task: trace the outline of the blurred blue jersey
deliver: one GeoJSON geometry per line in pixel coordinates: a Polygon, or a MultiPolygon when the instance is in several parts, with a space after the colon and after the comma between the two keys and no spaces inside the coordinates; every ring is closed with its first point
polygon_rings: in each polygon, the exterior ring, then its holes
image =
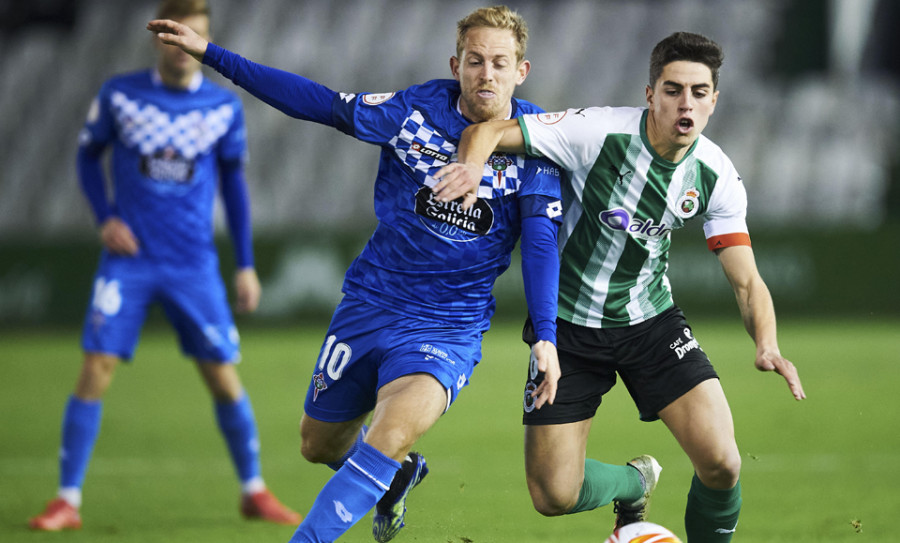
{"type": "MultiPolygon", "coordinates": [[[[496,305],[491,292],[496,278],[509,266],[511,254],[521,233],[521,220],[527,217],[541,215],[558,222],[561,210],[559,168],[545,160],[515,155],[493,154],[479,189],[477,203],[465,212],[457,202],[442,203],[435,200],[431,189],[438,181],[430,175],[456,158],[457,146],[462,131],[471,124],[458,110],[459,84],[452,80],[435,80],[394,93],[382,94],[337,95],[332,106],[334,126],[353,137],[383,147],[375,185],[375,211],[378,223],[374,234],[347,271],[343,288],[344,294],[398,313],[467,325],[474,324],[486,327],[496,305]]],[[[531,103],[513,99],[511,117],[542,111],[531,103]]]]}
{"type": "Polygon", "coordinates": [[[179,90],[163,86],[155,69],[113,77],[105,83],[91,106],[85,126],[79,137],[80,147],[95,154],[112,144],[113,213],[125,221],[139,240],[140,252],[136,258],[177,266],[208,266],[218,264],[213,239],[213,207],[219,183],[220,162],[242,161],[246,153],[246,138],[242,106],[236,94],[205,79],[198,73],[189,89],[179,90]]]}

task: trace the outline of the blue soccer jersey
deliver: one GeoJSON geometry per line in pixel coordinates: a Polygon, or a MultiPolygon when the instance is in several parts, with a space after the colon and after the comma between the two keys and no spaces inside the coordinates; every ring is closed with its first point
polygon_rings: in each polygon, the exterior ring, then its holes
{"type": "MultiPolygon", "coordinates": [[[[359,139],[383,147],[375,188],[375,211],[378,223],[372,238],[345,274],[344,293],[402,314],[473,324],[490,318],[495,307],[491,292],[495,280],[509,265],[512,251],[520,235],[522,217],[559,213],[559,169],[541,160],[514,155],[494,154],[486,166],[476,205],[464,211],[458,202],[442,203],[435,200],[431,188],[438,181],[430,175],[456,158],[456,146],[463,130],[470,124],[454,107],[460,90],[455,80],[436,80],[391,94],[342,95],[333,106],[337,128],[359,139]]],[[[539,110],[524,101],[513,101],[513,116],[539,110]]]]}
{"type": "MultiPolygon", "coordinates": [[[[510,255],[525,225],[534,219],[558,225],[562,215],[558,167],[545,159],[495,153],[486,165],[476,204],[464,212],[458,203],[437,203],[430,190],[438,181],[431,175],[456,158],[456,148],[463,130],[471,124],[458,110],[459,83],[451,80],[435,80],[397,92],[349,94],[338,93],[304,77],[258,64],[210,43],[202,61],[265,102],[294,117],[335,127],[353,137],[382,147],[375,187],[376,230],[345,276],[343,291],[346,295],[397,313],[454,324],[487,328],[496,303],[491,293],[495,280],[509,266],[510,255]]],[[[526,294],[533,319],[541,322],[539,337],[555,341],[557,271],[555,232],[546,227],[533,229],[540,241],[525,238],[522,254],[534,255],[535,264],[526,273],[539,269],[540,280],[526,279],[526,294]],[[549,256],[554,265],[548,267],[542,260],[549,256]],[[541,244],[549,237],[550,250],[541,244]]],[[[513,99],[511,116],[542,111],[536,105],[513,99]]]]}
{"type": "Polygon", "coordinates": [[[246,151],[246,139],[242,105],[236,94],[205,79],[198,73],[190,87],[182,90],[163,86],[155,69],[113,77],[105,83],[91,106],[86,124],[79,137],[80,147],[95,156],[111,145],[113,149],[111,166],[114,189],[114,201],[111,209],[104,211],[105,197],[90,198],[99,221],[109,214],[117,215],[132,229],[140,244],[140,253],[135,257],[178,266],[216,266],[217,260],[213,239],[213,208],[221,164],[243,161],[246,151]]]}
{"type": "MultiPolygon", "coordinates": [[[[438,181],[431,175],[456,158],[457,146],[462,131],[471,124],[458,110],[459,83],[452,80],[436,80],[393,93],[340,94],[304,77],[253,63],[212,43],[208,45],[203,61],[263,101],[294,117],[332,126],[357,139],[383,148],[375,184],[376,231],[346,274],[343,289],[346,295],[396,313],[458,325],[487,328],[496,304],[491,292],[495,279],[506,269],[525,223],[537,218],[551,225],[561,220],[559,168],[545,159],[495,153],[486,166],[476,205],[464,212],[458,203],[440,203],[433,198],[431,189],[438,181]]],[[[531,316],[543,323],[541,337],[555,342],[555,319],[557,271],[555,233],[539,228],[541,241],[550,237],[550,250],[534,251],[534,240],[524,240],[523,255],[541,253],[535,260],[548,257],[555,265],[543,267],[542,281],[525,281],[530,311],[542,313],[531,316]]],[[[511,116],[542,111],[526,101],[512,100],[511,116]]],[[[526,274],[543,266],[543,262],[526,269],[526,274]]]]}

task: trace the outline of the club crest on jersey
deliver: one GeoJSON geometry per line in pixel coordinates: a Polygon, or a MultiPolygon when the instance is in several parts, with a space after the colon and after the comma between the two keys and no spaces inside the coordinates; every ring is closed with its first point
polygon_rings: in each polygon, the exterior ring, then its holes
{"type": "Polygon", "coordinates": [[[376,93],[366,94],[362,96],[362,102],[367,105],[372,106],[383,104],[391,98],[397,93],[391,92],[389,93],[376,93]]]}
{"type": "Polygon", "coordinates": [[[512,159],[505,155],[499,154],[494,154],[489,158],[488,163],[491,167],[493,171],[497,172],[501,172],[506,170],[510,166],[514,163],[512,159]]]}
{"type": "Polygon", "coordinates": [[[319,393],[320,392],[326,390],[328,387],[325,381],[324,374],[322,373],[318,373],[313,376],[313,384],[314,388],[313,397],[313,401],[315,402],[319,393]]]}
{"type": "Polygon", "coordinates": [[[493,186],[496,188],[504,188],[504,178],[506,175],[506,170],[515,163],[513,159],[503,154],[494,154],[488,159],[487,163],[491,168],[493,175],[493,186]]]}
{"type": "Polygon", "coordinates": [[[182,184],[190,182],[193,177],[195,165],[194,161],[181,156],[173,147],[166,147],[155,152],[151,155],[141,155],[140,170],[143,175],[158,182],[182,184]]]}
{"type": "Polygon", "coordinates": [[[679,216],[685,219],[692,217],[699,211],[699,192],[695,189],[689,189],[676,204],[676,210],[679,216]]]}
{"type": "Polygon", "coordinates": [[[471,241],[490,232],[494,221],[494,215],[493,210],[487,202],[480,198],[467,210],[462,209],[463,197],[451,202],[440,202],[435,199],[433,191],[426,186],[419,189],[415,198],[415,213],[431,221],[422,221],[424,225],[440,236],[455,241],[471,241]]]}
{"type": "Polygon", "coordinates": [[[627,211],[621,208],[616,208],[611,210],[602,211],[599,215],[600,222],[610,229],[627,232],[633,237],[641,239],[661,238],[667,235],[671,232],[672,228],[665,223],[656,224],[652,217],[644,220],[631,216],[627,211]]]}

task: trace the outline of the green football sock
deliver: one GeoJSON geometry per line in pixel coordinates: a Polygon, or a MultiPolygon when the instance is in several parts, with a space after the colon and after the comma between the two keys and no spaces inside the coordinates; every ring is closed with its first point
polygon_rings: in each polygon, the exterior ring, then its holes
{"type": "Polygon", "coordinates": [[[689,543],[726,543],[731,541],[737,525],[742,502],[740,481],[732,489],[724,490],[710,489],[704,485],[695,474],[689,491],[685,516],[685,527],[689,543]]]}
{"type": "Polygon", "coordinates": [[[568,514],[591,510],[608,504],[615,500],[630,502],[639,499],[644,493],[640,473],[633,467],[626,465],[615,465],[605,464],[592,459],[585,459],[584,479],[578,501],[568,514]]]}

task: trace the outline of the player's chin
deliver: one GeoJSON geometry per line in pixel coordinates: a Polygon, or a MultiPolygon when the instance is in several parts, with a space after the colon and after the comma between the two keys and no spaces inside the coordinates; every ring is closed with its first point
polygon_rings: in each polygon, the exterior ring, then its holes
{"type": "Polygon", "coordinates": [[[503,108],[496,98],[489,101],[483,101],[484,102],[480,107],[476,108],[476,112],[478,115],[480,121],[501,120],[505,118],[509,108],[503,108]]]}

